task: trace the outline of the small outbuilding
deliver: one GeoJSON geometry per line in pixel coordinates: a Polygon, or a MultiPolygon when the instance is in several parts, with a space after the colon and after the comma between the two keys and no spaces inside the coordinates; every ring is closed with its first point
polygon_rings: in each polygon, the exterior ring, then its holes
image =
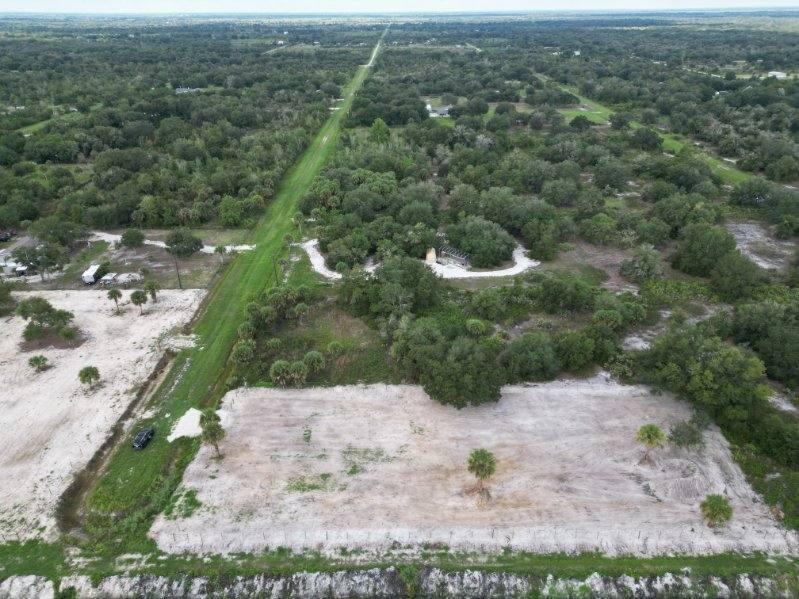
{"type": "Polygon", "coordinates": [[[99,270],[100,272],[100,265],[96,264],[92,264],[86,271],[84,271],[81,277],[84,283],[90,285],[96,283],[99,270]]]}
{"type": "Polygon", "coordinates": [[[439,248],[438,255],[438,262],[444,264],[448,263],[453,264],[453,263],[465,268],[469,267],[469,256],[468,254],[448,245],[443,245],[439,248]]]}

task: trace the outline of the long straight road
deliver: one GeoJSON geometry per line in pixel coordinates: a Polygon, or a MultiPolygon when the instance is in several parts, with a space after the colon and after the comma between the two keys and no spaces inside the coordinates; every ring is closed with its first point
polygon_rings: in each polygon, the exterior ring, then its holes
{"type": "MultiPolygon", "coordinates": [[[[85,505],[87,532],[96,531],[100,536],[116,535],[113,531],[121,516],[136,521],[135,532],[122,542],[129,546],[136,542],[146,541],[146,531],[154,515],[162,510],[181,478],[183,470],[196,452],[198,440],[181,439],[171,444],[164,440],[175,421],[191,407],[202,408],[216,403],[223,393],[230,352],[237,338],[237,328],[243,320],[245,306],[251,298],[274,283],[274,263],[286,253],[284,238],[293,228],[292,218],[298,208],[299,202],[335,148],[342,123],[380,50],[387,28],[377,42],[367,63],[359,67],[344,91],[339,110],[333,112],[305,151],[285,176],[277,194],[247,242],[257,245],[254,250],[237,256],[216,283],[206,299],[193,331],[197,338],[196,347],[185,350],[177,357],[155,398],[155,415],[144,423],[155,426],[158,434],[145,454],[135,454],[126,443],[118,443],[95,485],[88,493],[85,505]]],[[[70,528],[82,519],[68,514],[61,518],[63,528],[70,528]]],[[[86,472],[83,477],[89,486],[96,477],[86,472]]]]}

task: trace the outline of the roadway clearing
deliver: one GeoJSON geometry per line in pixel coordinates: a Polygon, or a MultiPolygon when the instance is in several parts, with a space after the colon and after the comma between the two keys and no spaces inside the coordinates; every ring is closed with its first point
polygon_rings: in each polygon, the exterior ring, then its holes
{"type": "MultiPolygon", "coordinates": [[[[359,67],[350,83],[344,88],[341,109],[332,113],[304,153],[286,175],[276,196],[270,203],[263,217],[247,242],[256,246],[253,250],[239,255],[229,264],[208,296],[202,313],[193,329],[199,348],[190,348],[181,352],[167,380],[158,392],[155,413],[141,424],[153,424],[160,430],[171,430],[179,416],[191,408],[213,405],[222,394],[228,371],[227,359],[237,336],[237,328],[243,319],[245,306],[252,296],[275,283],[276,262],[288,252],[284,237],[293,231],[292,217],[297,210],[299,201],[334,150],[342,122],[378,53],[385,31],[374,49],[367,64],[359,67]]],[[[197,440],[181,438],[169,444],[164,437],[157,437],[148,449],[146,459],[131,451],[127,444],[118,447],[101,478],[88,496],[87,507],[93,522],[91,528],[97,534],[114,536],[120,513],[126,514],[131,528],[141,532],[141,536],[130,533],[118,542],[131,545],[144,540],[144,533],[152,516],[163,508],[180,480],[183,470],[197,449],[197,440]]]]}
{"type": "Polygon", "coordinates": [[[334,557],[343,548],[364,550],[365,557],[395,547],[409,547],[411,556],[420,547],[448,546],[451,551],[497,552],[505,548],[546,553],[600,551],[607,555],[709,554],[723,551],[797,553],[797,535],[782,529],[744,479],[718,429],[706,430],[704,450],[663,449],[654,452],[652,463],[641,463],[643,448],[634,440],[637,428],[651,421],[666,429],[673,422],[690,417],[690,406],[667,395],[653,395],[647,387],[619,385],[602,374],[593,378],[505,388],[500,402],[459,410],[431,401],[419,387],[379,385],[282,390],[261,388],[239,389],[226,394],[220,410],[227,434],[220,446],[223,459],[216,458],[213,447],[204,446],[185,473],[183,493],[195,492],[199,505],[187,518],[159,516],[150,533],[164,551],[206,553],[257,552],[267,548],[313,549],[334,557]],[[481,505],[474,492],[475,481],[465,468],[470,450],[484,446],[497,456],[497,473],[488,483],[492,499],[481,505]],[[700,520],[699,504],[709,492],[726,494],[735,510],[730,526],[713,531],[700,520]]]}
{"type": "Polygon", "coordinates": [[[56,537],[55,512],[59,497],[69,486],[74,474],[83,468],[106,440],[115,424],[137,397],[139,390],[151,375],[167,349],[172,332],[190,320],[205,290],[160,291],[156,303],[149,302],[142,317],[138,308],[127,303],[129,292],[124,292],[120,315],[115,314],[114,304],[101,289],[81,291],[45,291],[15,294],[18,299],[35,296],[44,297],[57,308],[73,311],[75,323],[87,339],[77,347],[47,348],[25,351],[20,348],[25,321],[17,316],[3,318],[3,334],[0,338],[0,387],[6,391],[0,397],[0,428],[3,432],[3,450],[0,454],[0,536],[6,540],[39,538],[52,540],[56,537]],[[87,390],[78,380],[78,371],[89,364],[98,367],[102,382],[95,390],[87,390]],[[32,355],[45,355],[51,366],[38,374],[27,362],[32,355]]]}

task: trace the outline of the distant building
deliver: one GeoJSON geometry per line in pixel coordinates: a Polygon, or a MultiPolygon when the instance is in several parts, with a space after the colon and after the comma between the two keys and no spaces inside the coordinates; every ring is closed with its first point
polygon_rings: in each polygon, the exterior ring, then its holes
{"type": "Polygon", "coordinates": [[[773,77],[780,80],[788,78],[787,77],[787,73],[779,71],[771,71],[769,72],[768,73],[768,77],[773,77]]]}
{"type": "Polygon", "coordinates": [[[179,87],[175,88],[175,94],[181,95],[184,94],[190,94],[202,92],[202,88],[179,87]]]}
{"type": "Polygon", "coordinates": [[[429,104],[427,104],[426,107],[429,117],[433,118],[444,117],[448,117],[452,105],[445,105],[435,108],[434,108],[429,104]]]}

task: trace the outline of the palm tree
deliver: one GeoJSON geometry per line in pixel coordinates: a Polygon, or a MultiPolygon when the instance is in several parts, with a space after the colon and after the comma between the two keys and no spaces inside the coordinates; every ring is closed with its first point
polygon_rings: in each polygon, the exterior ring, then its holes
{"type": "Polygon", "coordinates": [[[107,293],[107,297],[115,302],[116,312],[119,315],[119,306],[118,302],[122,295],[121,291],[115,288],[111,288],[107,293]]]}
{"type": "Polygon", "coordinates": [[[143,306],[147,301],[147,295],[144,291],[140,290],[136,290],[131,293],[130,299],[133,304],[140,307],[140,315],[143,314],[143,306]]]}
{"type": "Polygon", "coordinates": [[[202,412],[200,419],[201,434],[203,442],[213,445],[215,449],[217,457],[221,457],[218,445],[220,441],[224,438],[225,432],[221,425],[219,416],[214,410],[209,408],[202,412]]]}
{"type": "Polygon", "coordinates": [[[79,371],[78,377],[81,383],[87,386],[91,387],[99,381],[100,377],[99,371],[96,367],[92,366],[86,366],[79,371]]]}
{"type": "Polygon", "coordinates": [[[482,494],[484,491],[484,482],[488,480],[496,471],[496,460],[493,454],[489,451],[485,449],[475,449],[470,454],[468,462],[468,471],[476,477],[478,482],[478,489],[482,494]]]}
{"type": "Polygon", "coordinates": [[[145,282],[144,289],[145,293],[149,294],[150,297],[153,303],[157,303],[157,293],[161,288],[158,282],[153,280],[145,282]]]}
{"type": "Polygon", "coordinates": [[[721,495],[715,494],[707,495],[704,501],[700,505],[700,510],[704,519],[710,527],[716,527],[725,524],[731,519],[733,511],[727,499],[721,495]]]}
{"type": "Polygon", "coordinates": [[[292,218],[293,224],[297,227],[300,237],[302,237],[302,226],[304,221],[304,217],[303,213],[298,211],[294,214],[292,218]]]}
{"type": "Polygon", "coordinates": [[[479,319],[473,318],[467,320],[465,324],[466,329],[469,334],[476,337],[485,335],[487,331],[487,324],[483,321],[479,319]]]}
{"type": "Polygon", "coordinates": [[[185,259],[202,249],[203,245],[202,241],[193,235],[190,230],[183,228],[174,230],[166,237],[166,249],[173,257],[177,274],[179,286],[182,290],[182,282],[180,274],[178,259],[185,259]]]}
{"type": "Polygon", "coordinates": [[[214,252],[220,256],[220,264],[224,264],[224,258],[228,251],[226,246],[222,244],[220,244],[215,247],[214,252]]]}
{"type": "Polygon", "coordinates": [[[640,427],[636,434],[636,441],[644,445],[646,450],[641,462],[645,462],[649,460],[649,454],[652,449],[661,448],[665,446],[666,440],[666,435],[657,425],[649,423],[640,427]]]}
{"type": "Polygon", "coordinates": [[[45,356],[41,355],[35,355],[29,359],[28,364],[37,372],[42,372],[48,368],[48,360],[45,356]]]}

